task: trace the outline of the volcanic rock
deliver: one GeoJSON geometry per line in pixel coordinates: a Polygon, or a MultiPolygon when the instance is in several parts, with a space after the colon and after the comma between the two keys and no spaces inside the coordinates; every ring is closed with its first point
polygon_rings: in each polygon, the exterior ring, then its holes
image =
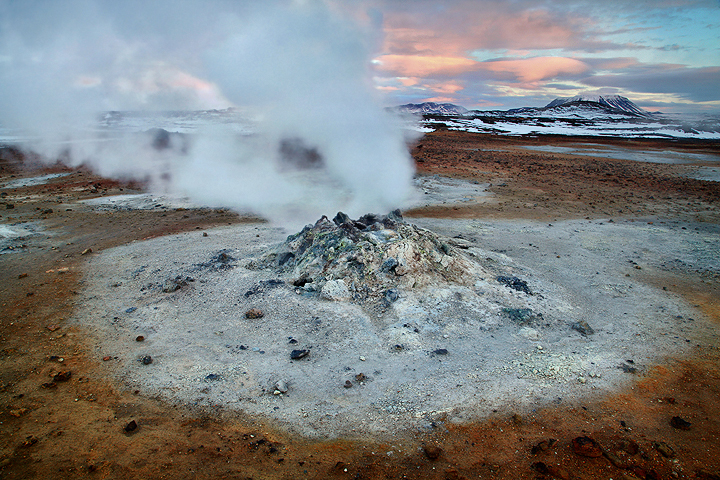
{"type": "Polygon", "coordinates": [[[264,314],[261,310],[256,308],[253,308],[245,312],[245,318],[250,319],[257,319],[261,318],[265,315],[264,314]]]}
{"type": "Polygon", "coordinates": [[[522,280],[517,277],[511,276],[498,276],[497,281],[514,290],[518,291],[523,292],[529,295],[533,294],[528,286],[526,281],[522,280]]]}
{"type": "Polygon", "coordinates": [[[664,442],[654,442],[652,446],[666,458],[671,458],[675,456],[674,449],[664,442]]]}
{"type": "Polygon", "coordinates": [[[572,324],[571,328],[577,331],[583,335],[585,336],[594,334],[595,332],[594,331],[586,321],[579,321],[572,324]]]}
{"type": "Polygon", "coordinates": [[[299,279],[312,279],[314,288],[310,289],[302,282],[292,282],[307,291],[319,290],[322,298],[335,301],[352,300],[362,303],[370,301],[392,303],[402,288],[420,288],[439,283],[453,283],[466,286],[472,284],[473,277],[480,269],[478,265],[432,232],[404,222],[400,211],[394,211],[387,215],[366,214],[355,221],[341,211],[330,221],[325,215],[313,225],[308,225],[299,232],[287,237],[286,241],[266,252],[263,256],[249,264],[249,268],[272,269],[281,275],[299,279]]]}
{"type": "Polygon", "coordinates": [[[342,301],[349,300],[351,296],[349,291],[346,285],[343,280],[330,280],[322,287],[321,292],[321,298],[328,300],[335,301],[342,301]]]}
{"type": "Polygon", "coordinates": [[[601,448],[597,442],[591,438],[586,436],[580,436],[572,440],[572,446],[573,450],[577,455],[594,458],[599,457],[603,455],[601,448]]]}
{"type": "Polygon", "coordinates": [[[131,420],[124,428],[125,433],[129,433],[137,429],[137,425],[138,426],[135,420],[131,420]]]}
{"type": "Polygon", "coordinates": [[[56,382],[61,382],[68,381],[71,377],[71,372],[69,371],[63,371],[59,372],[53,376],[53,381],[56,382]]]}
{"type": "Polygon", "coordinates": [[[434,460],[438,459],[441,455],[442,454],[442,450],[440,447],[432,445],[427,445],[423,446],[423,451],[426,457],[430,460],[434,460]]]}
{"type": "Polygon", "coordinates": [[[171,293],[176,291],[188,285],[188,282],[192,282],[195,280],[189,277],[185,277],[177,276],[177,277],[169,279],[165,281],[162,287],[162,291],[165,293],[171,293]]]}
{"type": "Polygon", "coordinates": [[[298,360],[303,358],[309,355],[309,351],[305,349],[297,349],[292,351],[290,355],[291,360],[298,360]]]}
{"type": "Polygon", "coordinates": [[[678,416],[674,416],[670,421],[670,425],[675,428],[678,429],[685,430],[689,430],[692,424],[684,419],[678,416]]]}

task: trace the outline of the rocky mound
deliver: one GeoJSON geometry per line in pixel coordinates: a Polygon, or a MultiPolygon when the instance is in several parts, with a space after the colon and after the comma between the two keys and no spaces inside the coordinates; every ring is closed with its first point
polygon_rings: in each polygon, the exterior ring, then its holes
{"type": "Polygon", "coordinates": [[[288,237],[285,242],[272,249],[252,265],[256,268],[271,268],[283,276],[292,278],[294,286],[306,293],[319,293],[321,297],[331,300],[350,300],[362,303],[377,301],[394,302],[402,289],[421,289],[429,286],[443,284],[471,285],[481,269],[479,265],[465,256],[460,250],[464,246],[454,239],[442,238],[432,232],[404,222],[400,211],[396,210],[387,215],[366,214],[355,221],[341,211],[330,221],[325,215],[313,225],[308,225],[301,231],[288,237]]]}

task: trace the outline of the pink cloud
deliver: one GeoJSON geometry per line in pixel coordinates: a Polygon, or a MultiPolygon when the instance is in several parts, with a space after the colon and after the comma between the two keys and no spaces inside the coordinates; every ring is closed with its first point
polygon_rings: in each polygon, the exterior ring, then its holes
{"type": "Polygon", "coordinates": [[[478,64],[478,68],[490,72],[497,74],[503,77],[513,77],[521,82],[526,83],[542,81],[564,76],[569,76],[582,74],[590,71],[590,66],[583,62],[572,58],[560,57],[536,57],[525,59],[514,59],[483,62],[478,64]]]}
{"type": "Polygon", "coordinates": [[[404,86],[412,86],[417,85],[420,81],[421,80],[417,77],[399,77],[397,80],[404,86]]]}
{"type": "Polygon", "coordinates": [[[463,85],[459,85],[456,83],[439,83],[441,84],[429,85],[428,84],[428,88],[438,93],[447,94],[451,94],[455,93],[464,89],[463,85]]]}
{"type": "Polygon", "coordinates": [[[423,99],[422,101],[426,102],[445,103],[451,103],[456,101],[456,99],[452,97],[436,96],[437,97],[432,97],[423,99]]]}
{"type": "Polygon", "coordinates": [[[463,57],[428,56],[406,55],[384,55],[377,58],[379,70],[391,72],[398,76],[407,77],[423,77],[436,74],[449,75],[461,73],[472,68],[477,62],[471,59],[463,57]]]}
{"type": "Polygon", "coordinates": [[[477,101],[471,106],[474,108],[487,108],[500,106],[504,105],[501,103],[492,101],[480,100],[481,101],[477,101]]]}
{"type": "Polygon", "coordinates": [[[446,8],[438,15],[437,8],[422,2],[408,2],[407,6],[399,3],[395,10],[384,14],[385,52],[389,54],[416,54],[430,56],[462,56],[473,50],[490,49],[530,50],[563,48],[570,49],[581,49],[618,48],[615,44],[595,39],[596,24],[590,18],[577,13],[567,13],[546,8],[532,8],[520,9],[509,2],[481,2],[473,0],[455,2],[446,8]]]}
{"type": "MultiPolygon", "coordinates": [[[[508,59],[480,62],[463,57],[424,56],[404,55],[385,55],[378,58],[378,69],[402,78],[411,77],[450,76],[477,71],[488,72],[493,78],[526,83],[535,82],[560,77],[578,75],[588,72],[591,68],[588,64],[576,59],[564,57],[537,57],[522,59],[508,59]]],[[[449,82],[430,87],[442,93],[453,93],[464,88],[456,82],[449,82]]],[[[418,84],[410,81],[406,86],[418,84]]]]}

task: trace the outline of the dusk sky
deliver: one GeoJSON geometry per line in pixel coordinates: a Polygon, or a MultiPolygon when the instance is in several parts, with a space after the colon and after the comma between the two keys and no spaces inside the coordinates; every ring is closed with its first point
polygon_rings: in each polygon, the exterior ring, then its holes
{"type": "Polygon", "coordinates": [[[645,109],[672,112],[720,111],[720,0],[616,0],[598,1],[568,0],[553,1],[531,0],[496,1],[484,0],[426,0],[402,1],[384,0],[376,4],[384,33],[382,52],[375,57],[376,84],[398,104],[423,101],[452,102],[473,109],[505,109],[523,106],[543,106],[554,98],[572,96],[582,93],[617,94],[627,97],[645,109]]]}
{"type": "Polygon", "coordinates": [[[36,112],[25,124],[64,110],[201,109],[251,105],[259,97],[267,104],[271,96],[281,105],[291,93],[301,101],[336,103],[335,109],[345,108],[340,91],[368,89],[384,106],[429,101],[456,103],[467,108],[486,110],[545,105],[557,97],[569,97],[582,93],[623,95],[648,111],[720,113],[720,0],[307,0],[238,1],[232,0],[181,1],[101,0],[0,0],[0,110],[14,112],[16,117],[36,112]]]}

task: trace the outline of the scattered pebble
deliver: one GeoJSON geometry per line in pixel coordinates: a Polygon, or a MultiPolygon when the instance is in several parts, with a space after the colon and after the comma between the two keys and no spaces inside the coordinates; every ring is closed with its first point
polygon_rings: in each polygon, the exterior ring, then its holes
{"type": "Polygon", "coordinates": [[[638,443],[633,440],[624,440],[620,445],[621,450],[622,450],[630,455],[636,455],[639,451],[639,447],[638,443]]]}
{"type": "Polygon", "coordinates": [[[53,381],[56,382],[63,382],[68,381],[71,377],[71,371],[60,371],[53,376],[53,381]]]}
{"type": "Polygon", "coordinates": [[[310,350],[302,349],[298,349],[296,350],[292,350],[291,354],[290,355],[291,360],[298,360],[308,356],[310,352],[308,351],[310,350]]]}
{"type": "Polygon", "coordinates": [[[264,314],[261,310],[256,308],[253,308],[245,312],[245,318],[248,319],[257,319],[261,318],[265,315],[264,314]]]}
{"type": "Polygon", "coordinates": [[[533,295],[526,281],[522,280],[517,277],[511,276],[498,276],[496,279],[498,282],[514,290],[525,293],[529,295],[533,295]]]}
{"type": "Polygon", "coordinates": [[[109,356],[105,356],[101,359],[104,361],[108,361],[112,359],[112,357],[108,355],[109,356]]]}
{"type": "Polygon", "coordinates": [[[350,380],[346,380],[344,384],[344,388],[351,388],[353,386],[351,381],[350,380]]]}
{"type": "Polygon", "coordinates": [[[572,440],[572,447],[574,452],[578,455],[586,457],[594,458],[602,456],[602,449],[596,441],[589,437],[585,436],[580,436],[572,440]]]}
{"type": "Polygon", "coordinates": [[[674,449],[664,442],[654,442],[653,447],[666,458],[673,458],[675,455],[674,449]]]}
{"type": "Polygon", "coordinates": [[[136,430],[138,426],[135,420],[131,420],[124,428],[124,430],[127,434],[136,430]]]}
{"type": "Polygon", "coordinates": [[[175,278],[167,279],[164,283],[161,290],[165,293],[171,293],[176,291],[188,285],[189,282],[194,282],[194,278],[188,277],[176,276],[175,278]]]}
{"type": "Polygon", "coordinates": [[[571,328],[577,331],[584,336],[591,335],[595,333],[594,329],[585,321],[581,320],[572,324],[571,328]]]}
{"type": "Polygon", "coordinates": [[[535,445],[531,448],[531,453],[533,454],[537,454],[541,452],[545,451],[556,444],[558,440],[552,439],[547,439],[549,440],[545,440],[541,441],[535,445]]]}
{"type": "Polygon", "coordinates": [[[692,424],[684,419],[678,416],[674,416],[670,421],[670,425],[675,428],[678,429],[685,430],[689,430],[692,424]]]}
{"type": "Polygon", "coordinates": [[[288,392],[289,387],[288,386],[287,382],[284,380],[278,380],[275,384],[275,386],[276,390],[283,394],[288,392]]]}
{"type": "Polygon", "coordinates": [[[85,255],[89,254],[93,252],[92,248],[87,248],[81,252],[81,255],[85,255]]]}
{"type": "Polygon", "coordinates": [[[145,340],[145,337],[141,335],[137,336],[135,340],[138,342],[141,342],[145,340]]]}
{"type": "Polygon", "coordinates": [[[140,362],[141,360],[142,364],[147,365],[151,364],[153,361],[152,357],[150,355],[146,355],[142,357],[141,356],[140,362]]]}
{"type": "Polygon", "coordinates": [[[637,373],[637,368],[626,364],[622,364],[617,368],[620,368],[624,373],[628,373],[633,374],[637,373]]]}
{"type": "Polygon", "coordinates": [[[430,460],[436,460],[440,457],[442,453],[442,449],[440,447],[433,445],[423,445],[423,451],[426,457],[430,460]]]}
{"type": "Polygon", "coordinates": [[[38,441],[38,440],[35,436],[31,435],[30,435],[28,436],[27,436],[25,441],[21,444],[21,447],[26,448],[35,445],[38,441]]]}

